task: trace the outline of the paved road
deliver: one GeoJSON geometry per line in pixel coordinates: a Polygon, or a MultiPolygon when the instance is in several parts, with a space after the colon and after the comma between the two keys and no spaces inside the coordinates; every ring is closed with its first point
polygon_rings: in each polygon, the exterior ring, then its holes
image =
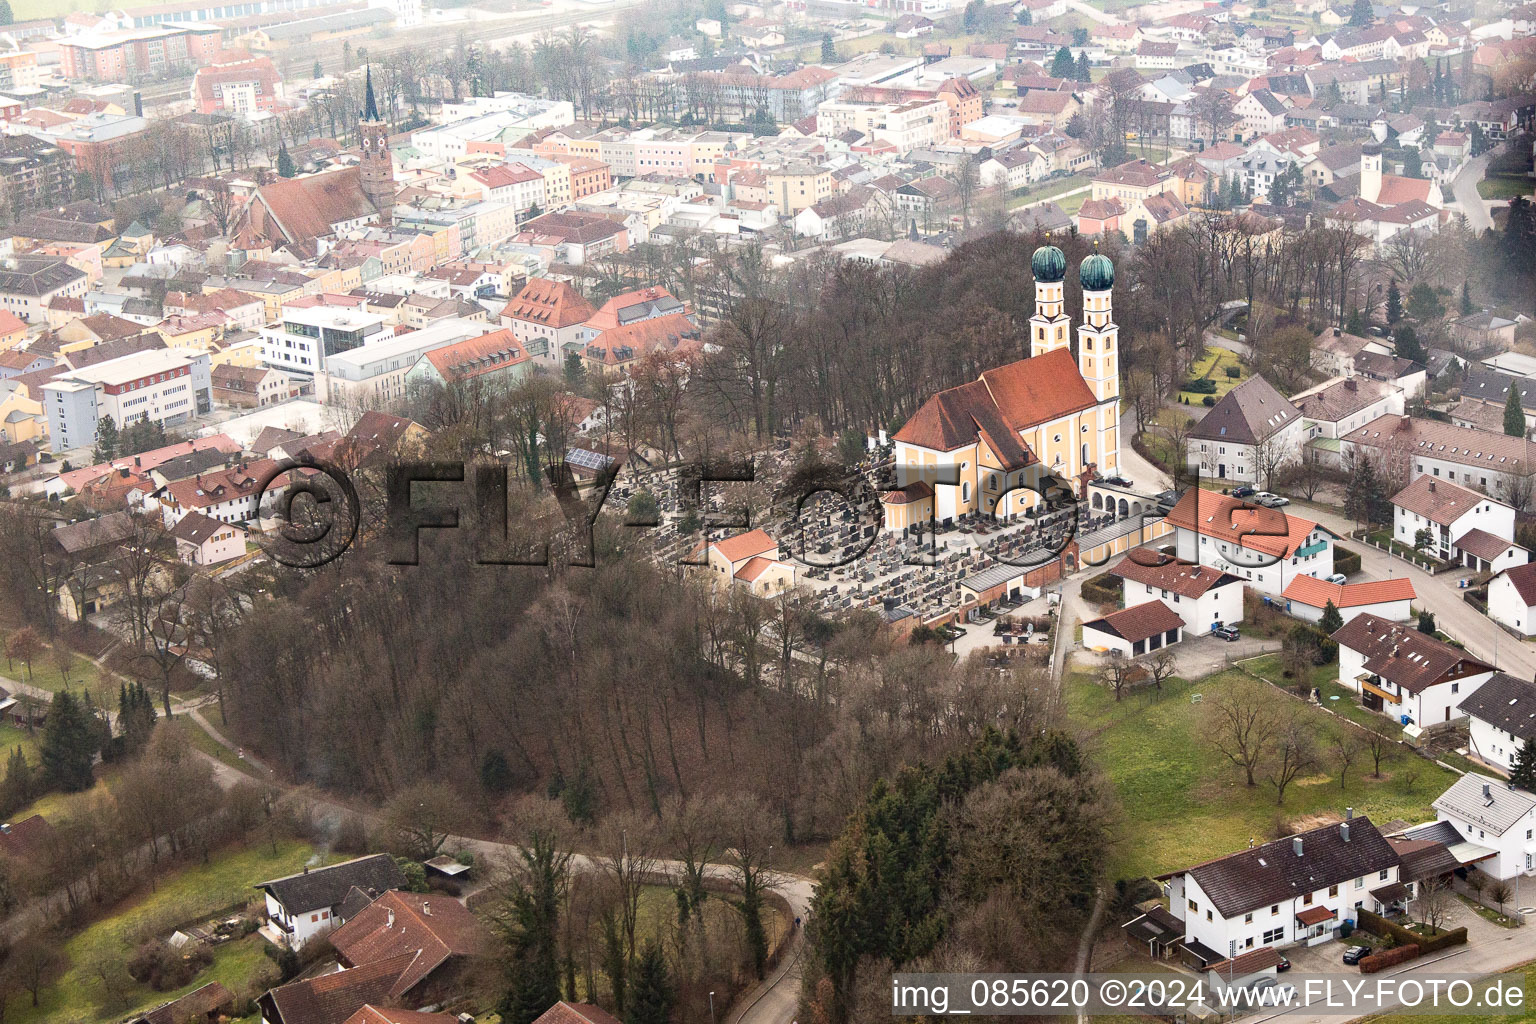
{"type": "MultiPolygon", "coordinates": [[[[1470,653],[1514,675],[1531,679],[1536,673],[1536,648],[1514,638],[1464,600],[1456,584],[1463,574],[1447,572],[1434,576],[1400,559],[1357,541],[1344,540],[1345,545],[1361,554],[1363,572],[1367,578],[1407,577],[1411,579],[1418,596],[1414,607],[1434,611],[1438,628],[1465,644],[1470,653]]],[[[1356,526],[1346,517],[1318,506],[1297,502],[1291,511],[1315,521],[1345,538],[1356,526]]]]}
{"type": "Polygon", "coordinates": [[[1497,151],[1491,150],[1471,160],[1452,182],[1452,190],[1458,205],[1462,211],[1470,228],[1476,233],[1493,227],[1493,222],[1484,201],[1478,193],[1477,184],[1483,177],[1489,162],[1497,151]]]}

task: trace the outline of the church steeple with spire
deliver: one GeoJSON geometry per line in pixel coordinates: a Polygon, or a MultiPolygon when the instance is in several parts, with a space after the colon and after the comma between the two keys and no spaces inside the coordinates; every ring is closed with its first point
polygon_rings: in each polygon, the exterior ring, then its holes
{"type": "Polygon", "coordinates": [[[387,227],[391,224],[395,190],[392,155],[388,144],[389,129],[379,112],[371,79],[371,64],[365,72],[365,93],[363,110],[359,114],[358,128],[361,140],[360,184],[363,191],[379,214],[379,223],[387,227]]]}

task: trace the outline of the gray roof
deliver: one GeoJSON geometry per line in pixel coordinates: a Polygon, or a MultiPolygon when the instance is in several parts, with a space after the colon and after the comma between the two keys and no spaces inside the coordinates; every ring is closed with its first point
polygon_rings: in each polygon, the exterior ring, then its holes
{"type": "Polygon", "coordinates": [[[42,257],[19,257],[0,266],[0,292],[20,295],[39,296],[63,287],[86,277],[83,272],[61,259],[42,257]]]}
{"type": "Polygon", "coordinates": [[[1458,710],[1522,739],[1536,739],[1536,684],[1498,671],[1459,704],[1458,710]]]}
{"type": "Polygon", "coordinates": [[[1255,444],[1266,440],[1291,423],[1300,421],[1301,412],[1262,377],[1253,377],[1229,391],[1210,411],[1190,433],[1191,438],[1255,444]]]}
{"type": "Polygon", "coordinates": [[[1473,773],[1469,773],[1457,779],[1433,804],[1435,810],[1462,822],[1468,822],[1500,836],[1528,815],[1536,805],[1536,796],[1513,787],[1505,781],[1473,773]]]}
{"type": "Polygon", "coordinates": [[[375,895],[405,885],[405,878],[393,859],[388,854],[377,854],[260,883],[256,887],[265,890],[282,904],[289,913],[297,914],[332,908],[342,903],[351,889],[355,887],[375,895]]]}
{"type": "Polygon", "coordinates": [[[1339,824],[1328,825],[1223,857],[1173,874],[1186,873],[1195,879],[1223,916],[1229,918],[1364,876],[1370,876],[1399,863],[1398,855],[1368,818],[1361,816],[1339,824]],[[1342,825],[1348,824],[1348,840],[1344,836],[1342,825]],[[1298,855],[1295,848],[1299,839],[1302,852],[1298,855]]]}
{"type": "Polygon", "coordinates": [[[1468,372],[1466,379],[1462,386],[1461,393],[1463,398],[1471,398],[1503,406],[1507,401],[1509,389],[1512,383],[1519,383],[1521,405],[1526,409],[1536,410],[1536,381],[1527,378],[1517,379],[1501,372],[1472,370],[1468,372]]]}
{"type": "Polygon", "coordinates": [[[55,528],[52,533],[53,540],[68,554],[74,554],[111,544],[117,544],[133,535],[135,527],[133,517],[128,511],[119,511],[103,516],[55,528]]]}

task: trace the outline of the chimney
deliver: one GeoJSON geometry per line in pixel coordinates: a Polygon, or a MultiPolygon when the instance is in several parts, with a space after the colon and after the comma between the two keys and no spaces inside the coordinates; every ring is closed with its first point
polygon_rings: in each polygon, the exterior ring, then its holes
{"type": "Polygon", "coordinates": [[[1293,837],[1293,848],[1295,855],[1299,857],[1303,856],[1303,839],[1301,836],[1293,837]]]}
{"type": "Polygon", "coordinates": [[[1430,493],[1435,493],[1436,487],[1434,480],[1430,480],[1428,487],[1430,493]]]}
{"type": "Polygon", "coordinates": [[[423,901],[422,910],[424,916],[431,916],[430,903],[429,901],[423,901]]]}
{"type": "Polygon", "coordinates": [[[306,863],[303,867],[303,874],[307,875],[309,872],[309,865],[306,863]]]}
{"type": "Polygon", "coordinates": [[[1341,329],[1337,327],[1333,328],[1333,337],[1340,337],[1342,333],[1341,329]]]}
{"type": "Polygon", "coordinates": [[[1354,814],[1354,810],[1352,806],[1350,807],[1346,807],[1346,820],[1352,819],[1354,814]]]}
{"type": "Polygon", "coordinates": [[[1491,789],[1491,785],[1488,783],[1483,783],[1483,798],[1488,801],[1492,801],[1491,789]]]}
{"type": "Polygon", "coordinates": [[[1358,385],[1356,379],[1350,378],[1345,381],[1345,388],[1347,391],[1354,392],[1358,390],[1358,385]]]}
{"type": "Polygon", "coordinates": [[[1348,821],[1340,823],[1339,830],[1339,835],[1343,843],[1350,843],[1350,825],[1348,821]]]}
{"type": "Polygon", "coordinates": [[[387,917],[386,922],[386,928],[388,929],[393,927],[395,916],[394,912],[392,908],[386,908],[387,917]]]}

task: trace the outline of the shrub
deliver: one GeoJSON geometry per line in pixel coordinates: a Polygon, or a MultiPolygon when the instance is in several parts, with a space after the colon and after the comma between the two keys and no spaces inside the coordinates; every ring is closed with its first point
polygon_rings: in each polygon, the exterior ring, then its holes
{"type": "Polygon", "coordinates": [[[1206,395],[1202,400],[1202,404],[1207,407],[1212,407],[1217,403],[1214,397],[1210,395],[1206,395]]]}
{"type": "Polygon", "coordinates": [[[166,991],[183,987],[212,962],[212,954],[203,944],[196,944],[178,951],[163,940],[154,939],[140,945],[128,962],[128,973],[133,979],[158,991],[166,991]]]}
{"type": "Polygon", "coordinates": [[[349,814],[338,823],[336,835],[333,844],[333,849],[340,853],[365,854],[371,851],[366,821],[359,815],[349,814]]]}
{"type": "Polygon", "coordinates": [[[1360,554],[1335,543],[1334,548],[1334,571],[1348,575],[1359,572],[1362,564],[1360,554]]]}
{"type": "Polygon", "coordinates": [[[1417,944],[1409,943],[1361,958],[1358,965],[1362,974],[1372,974],[1411,960],[1420,955],[1421,951],[1417,944]]]}
{"type": "Polygon", "coordinates": [[[1230,365],[1225,368],[1226,376],[1231,379],[1238,379],[1241,375],[1241,370],[1240,366],[1230,365]]]}
{"type": "Polygon", "coordinates": [[[1187,381],[1183,390],[1193,393],[1209,395],[1214,394],[1216,390],[1216,381],[1205,378],[1198,378],[1187,381]]]}
{"type": "Polygon", "coordinates": [[[1083,582],[1081,589],[1084,601],[1101,604],[1105,603],[1118,602],[1122,594],[1122,585],[1117,578],[1106,572],[1083,582]]]}

